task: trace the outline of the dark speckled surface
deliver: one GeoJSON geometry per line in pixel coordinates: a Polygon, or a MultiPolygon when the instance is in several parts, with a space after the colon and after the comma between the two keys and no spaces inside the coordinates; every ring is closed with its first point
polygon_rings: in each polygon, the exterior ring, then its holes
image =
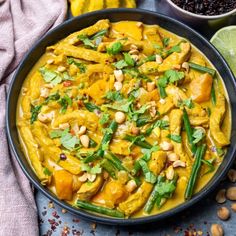
{"type": "MultiPolygon", "coordinates": [[[[160,223],[139,227],[135,226],[135,228],[126,228],[96,224],[96,225],[81,219],[69,213],[62,213],[62,209],[58,206],[55,205],[54,208],[48,208],[49,201],[41,192],[36,192],[36,200],[39,213],[40,235],[51,235],[55,236],[76,235],[117,236],[119,235],[124,236],[132,235],[137,236],[143,235],[154,236],[191,235],[209,235],[210,227],[212,223],[218,223],[222,224],[226,236],[236,236],[236,213],[231,212],[231,218],[227,221],[223,222],[218,219],[216,214],[217,210],[221,205],[217,204],[214,199],[215,193],[213,193],[206,199],[202,201],[197,205],[182,213],[172,218],[160,223]],[[187,232],[193,232],[191,234],[187,232]]],[[[139,8],[157,11],[165,14],[170,14],[168,8],[164,3],[164,0],[138,0],[139,8]]],[[[218,188],[227,188],[230,184],[225,180],[218,188]]],[[[230,207],[231,203],[232,202],[228,201],[222,205],[230,207]]],[[[204,36],[209,37],[209,34],[204,36]]]]}

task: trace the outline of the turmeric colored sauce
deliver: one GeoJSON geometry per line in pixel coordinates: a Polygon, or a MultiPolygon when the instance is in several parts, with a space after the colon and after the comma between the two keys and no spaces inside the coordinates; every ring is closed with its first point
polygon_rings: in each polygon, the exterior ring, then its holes
{"type": "Polygon", "coordinates": [[[94,25],[70,35],[47,49],[45,53],[34,66],[23,84],[17,110],[17,127],[23,150],[40,181],[60,199],[80,208],[87,209],[92,206],[93,211],[115,217],[139,217],[161,213],[177,206],[185,201],[186,188],[193,174],[194,154],[193,147],[197,148],[206,145],[194,187],[194,193],[200,191],[210,180],[221,163],[228,144],[231,131],[231,121],[228,97],[222,80],[203,53],[188,41],[156,25],[145,25],[140,22],[125,21],[111,23],[107,20],[101,20],[94,25]],[[183,120],[184,114],[188,116],[191,133],[190,140],[183,120]]]}

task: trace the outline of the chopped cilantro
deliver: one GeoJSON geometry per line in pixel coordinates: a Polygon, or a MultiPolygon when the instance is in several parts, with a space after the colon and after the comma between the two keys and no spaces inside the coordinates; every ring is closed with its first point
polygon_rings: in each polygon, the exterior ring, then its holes
{"type": "Polygon", "coordinates": [[[166,136],[171,139],[171,140],[175,142],[180,143],[182,142],[182,139],[180,135],[179,135],[170,134],[166,136]]]}
{"type": "Polygon", "coordinates": [[[101,37],[106,35],[108,31],[109,30],[106,29],[102,30],[96,33],[96,34],[91,37],[92,40],[97,39],[95,38],[101,37]]]}
{"type": "Polygon", "coordinates": [[[45,175],[50,176],[52,175],[52,172],[46,167],[44,167],[43,172],[45,175]]]}
{"type": "Polygon", "coordinates": [[[174,83],[184,78],[185,74],[184,76],[184,72],[179,72],[175,70],[167,70],[164,75],[167,77],[170,83],[174,83]]]}
{"type": "Polygon", "coordinates": [[[102,125],[107,124],[110,119],[110,114],[106,113],[103,113],[101,119],[100,117],[99,123],[102,125]]]}
{"type": "Polygon", "coordinates": [[[65,94],[63,98],[62,96],[58,102],[61,106],[61,110],[60,111],[61,113],[65,113],[67,109],[67,107],[72,105],[72,100],[66,93],[66,96],[65,94]]]}
{"type": "Polygon", "coordinates": [[[164,39],[163,37],[162,43],[163,41],[163,46],[166,47],[169,45],[170,39],[170,38],[165,37],[164,39]]]}
{"type": "Polygon", "coordinates": [[[189,108],[190,109],[194,107],[194,104],[191,98],[187,99],[186,99],[178,102],[180,103],[177,105],[181,106],[185,106],[189,108]]]}
{"type": "Polygon", "coordinates": [[[205,136],[205,133],[203,129],[201,128],[196,128],[198,129],[194,129],[194,131],[192,135],[193,139],[194,137],[193,143],[195,144],[202,140],[205,136]]]}
{"type": "Polygon", "coordinates": [[[127,64],[128,65],[133,67],[135,64],[135,62],[129,53],[124,53],[123,56],[124,54],[124,59],[127,64]]]}
{"type": "Polygon", "coordinates": [[[108,91],[105,96],[106,99],[113,101],[119,101],[123,99],[124,98],[122,94],[118,91],[108,91]]]}
{"type": "Polygon", "coordinates": [[[214,171],[215,169],[214,163],[215,159],[216,158],[211,158],[213,159],[206,160],[202,159],[201,161],[203,161],[201,162],[208,166],[208,170],[202,175],[205,175],[214,171]]]}
{"type": "Polygon", "coordinates": [[[41,67],[39,70],[39,71],[44,79],[46,83],[50,83],[54,85],[56,85],[62,82],[63,78],[63,77],[60,76],[59,73],[50,70],[45,67],[41,67]]]}
{"type": "Polygon", "coordinates": [[[67,63],[69,64],[73,64],[79,68],[80,72],[81,73],[85,73],[86,72],[86,68],[85,64],[84,64],[81,62],[79,62],[74,59],[70,57],[68,58],[67,59],[67,63]]]}
{"type": "Polygon", "coordinates": [[[117,61],[119,62],[114,63],[114,66],[118,69],[122,69],[128,66],[129,65],[125,62],[126,61],[122,59],[122,60],[117,61]]]}
{"type": "Polygon", "coordinates": [[[95,110],[100,110],[100,108],[94,104],[89,102],[85,103],[87,102],[84,102],[84,105],[88,111],[93,112],[95,110]]]}
{"type": "Polygon", "coordinates": [[[35,120],[36,122],[39,113],[40,113],[42,106],[43,105],[39,105],[35,106],[31,106],[31,114],[30,123],[33,124],[34,122],[35,120]]]}
{"type": "Polygon", "coordinates": [[[79,40],[80,39],[86,47],[94,49],[96,49],[96,47],[92,41],[92,40],[89,39],[88,36],[81,34],[83,35],[79,35],[77,36],[79,40]]]}
{"type": "Polygon", "coordinates": [[[112,47],[107,48],[107,53],[111,55],[116,55],[120,53],[123,47],[123,46],[119,41],[114,43],[110,46],[112,47]]]}

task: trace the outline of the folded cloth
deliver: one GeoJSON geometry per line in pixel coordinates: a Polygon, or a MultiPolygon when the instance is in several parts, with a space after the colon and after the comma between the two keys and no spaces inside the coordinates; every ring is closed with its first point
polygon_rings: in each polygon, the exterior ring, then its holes
{"type": "Polygon", "coordinates": [[[0,235],[4,236],[39,235],[38,224],[37,209],[34,200],[32,191],[29,183],[16,162],[15,158],[11,156],[8,147],[5,129],[5,112],[7,88],[15,69],[20,62],[23,56],[29,49],[33,43],[49,30],[62,22],[65,18],[67,10],[67,4],[66,0],[0,0],[0,88],[0,148],[1,152],[0,159],[0,221],[0,235]]]}

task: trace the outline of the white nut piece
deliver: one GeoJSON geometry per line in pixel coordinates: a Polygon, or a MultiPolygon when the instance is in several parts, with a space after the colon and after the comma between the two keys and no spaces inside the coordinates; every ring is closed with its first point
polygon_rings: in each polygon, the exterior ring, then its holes
{"type": "Polygon", "coordinates": [[[132,55],[138,55],[139,53],[140,52],[136,49],[133,49],[129,51],[129,54],[132,55]]]}
{"type": "Polygon", "coordinates": [[[137,187],[137,185],[135,181],[134,180],[130,180],[130,182],[129,180],[125,187],[128,192],[130,193],[134,191],[137,187]]]}
{"type": "Polygon", "coordinates": [[[138,48],[139,47],[134,44],[131,44],[130,46],[130,50],[137,50],[138,48]]]}
{"type": "Polygon", "coordinates": [[[169,151],[173,150],[173,144],[169,142],[165,141],[164,141],[160,143],[160,148],[164,151],[169,151]]]}
{"type": "Polygon", "coordinates": [[[169,166],[166,171],[166,178],[169,180],[173,180],[175,172],[174,173],[174,169],[173,166],[169,166]]]}
{"type": "Polygon", "coordinates": [[[162,57],[158,54],[157,54],[155,58],[156,60],[156,62],[157,64],[161,64],[163,61],[162,57]]]}
{"type": "Polygon", "coordinates": [[[48,88],[44,87],[43,86],[40,90],[40,96],[46,98],[49,96],[50,90],[48,88]]]}
{"type": "Polygon", "coordinates": [[[115,113],[115,121],[120,124],[124,122],[126,118],[126,115],[122,112],[119,111],[115,113]]]}
{"type": "Polygon", "coordinates": [[[186,163],[180,160],[178,160],[174,162],[173,165],[174,168],[180,167],[184,167],[182,168],[186,167],[186,163]]]}
{"type": "Polygon", "coordinates": [[[88,135],[82,135],[81,137],[80,135],[80,140],[82,145],[86,148],[90,147],[89,146],[89,140],[90,142],[88,135]]]}
{"type": "Polygon", "coordinates": [[[90,182],[94,182],[96,178],[96,174],[93,174],[87,173],[87,178],[90,182]]]}
{"type": "Polygon", "coordinates": [[[161,98],[159,101],[160,104],[165,104],[166,102],[166,100],[161,98]]]}
{"type": "Polygon", "coordinates": [[[115,86],[116,91],[120,91],[121,90],[123,86],[121,82],[119,81],[118,81],[114,83],[114,88],[115,86]]]}
{"type": "Polygon", "coordinates": [[[44,84],[44,87],[50,89],[51,89],[55,86],[52,84],[44,84]]]}
{"type": "Polygon", "coordinates": [[[86,128],[87,130],[86,126],[82,126],[79,128],[78,135],[82,135],[86,133],[86,128]]]}
{"type": "Polygon", "coordinates": [[[152,92],[155,88],[155,82],[148,82],[147,85],[147,90],[148,92],[152,92]]]}
{"type": "Polygon", "coordinates": [[[179,160],[179,156],[175,153],[173,152],[171,152],[167,154],[168,161],[172,162],[176,162],[175,161],[179,160]]]}
{"type": "Polygon", "coordinates": [[[221,204],[225,202],[226,202],[226,189],[222,189],[218,191],[216,195],[216,198],[215,198],[217,202],[221,204]]]}
{"type": "Polygon", "coordinates": [[[70,126],[70,124],[66,122],[66,123],[59,124],[59,129],[64,129],[62,130],[69,128],[70,126]]]}
{"type": "Polygon", "coordinates": [[[59,66],[57,69],[58,72],[64,72],[66,69],[67,68],[63,66],[59,66]]]}
{"type": "Polygon", "coordinates": [[[114,75],[116,80],[120,82],[122,82],[124,80],[124,76],[122,70],[114,70],[114,75]]]}
{"type": "Polygon", "coordinates": [[[139,59],[139,56],[137,55],[131,55],[131,57],[136,63],[139,59]]]}
{"type": "Polygon", "coordinates": [[[86,171],[82,176],[78,177],[78,180],[81,182],[86,182],[88,178],[88,175],[86,171]]]}
{"type": "Polygon", "coordinates": [[[47,61],[47,65],[48,63],[49,65],[54,63],[54,59],[48,59],[47,61]]]}
{"type": "Polygon", "coordinates": [[[186,72],[189,72],[189,63],[187,62],[183,62],[182,64],[182,68],[186,70],[186,72]]]}
{"type": "Polygon", "coordinates": [[[38,120],[42,122],[42,123],[46,123],[51,121],[53,118],[53,113],[46,113],[48,114],[39,113],[38,116],[38,120]]]}

